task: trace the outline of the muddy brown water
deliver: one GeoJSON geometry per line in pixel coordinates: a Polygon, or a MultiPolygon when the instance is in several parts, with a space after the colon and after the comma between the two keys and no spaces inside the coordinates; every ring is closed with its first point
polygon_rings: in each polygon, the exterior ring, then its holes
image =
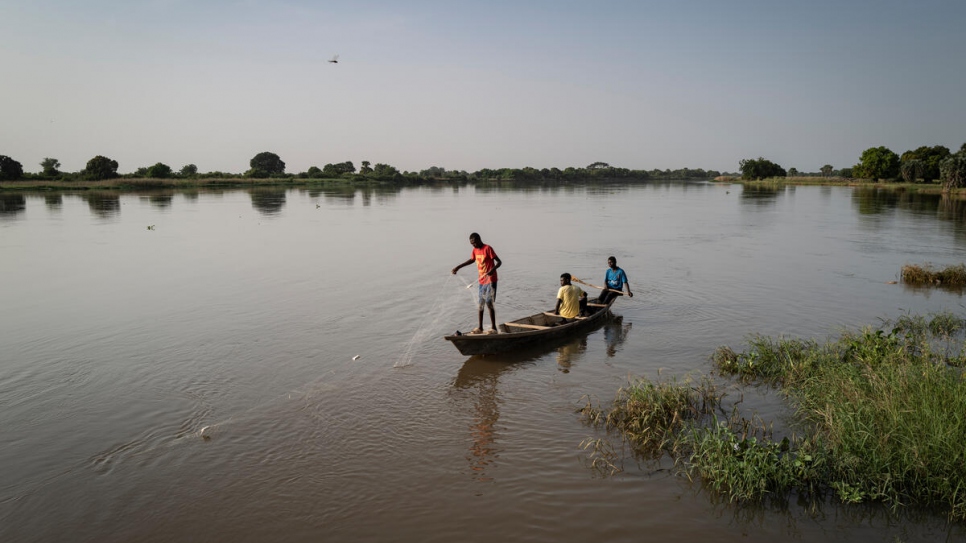
{"type": "MultiPolygon", "coordinates": [[[[964,310],[961,293],[893,285],[903,263],[960,264],[966,247],[963,204],[932,197],[854,191],[848,188],[794,187],[765,191],[702,183],[657,183],[648,185],[511,190],[413,188],[390,192],[262,189],[216,192],[0,194],[0,541],[616,541],[676,540],[927,541],[962,538],[965,532],[937,515],[915,513],[895,519],[879,507],[775,505],[735,508],[670,470],[624,459],[622,473],[604,477],[589,468],[582,441],[604,436],[583,425],[575,411],[587,397],[606,402],[632,377],[669,378],[710,373],[709,355],[721,344],[740,348],[750,333],[820,338],[904,314],[964,310]],[[454,277],[447,271],[470,256],[468,234],[477,231],[503,258],[497,304],[501,322],[551,307],[563,271],[599,285],[610,254],[627,271],[635,297],[615,304],[617,319],[571,341],[502,357],[466,358],[441,339],[444,334],[475,327],[471,268],[454,277]]],[[[747,407],[780,426],[788,414],[774,391],[735,388],[747,407]]]]}

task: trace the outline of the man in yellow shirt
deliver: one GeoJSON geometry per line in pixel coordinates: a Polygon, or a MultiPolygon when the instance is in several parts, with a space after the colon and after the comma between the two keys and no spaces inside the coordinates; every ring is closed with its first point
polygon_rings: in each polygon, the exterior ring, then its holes
{"type": "Polygon", "coordinates": [[[571,284],[572,277],[569,273],[565,273],[560,276],[560,289],[558,290],[556,307],[554,313],[559,315],[567,319],[573,318],[584,313],[586,309],[587,295],[582,289],[571,284]]]}

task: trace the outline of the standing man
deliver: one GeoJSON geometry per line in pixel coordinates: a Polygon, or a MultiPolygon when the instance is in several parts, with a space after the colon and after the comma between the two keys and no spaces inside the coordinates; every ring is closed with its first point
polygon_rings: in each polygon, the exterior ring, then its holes
{"type": "Polygon", "coordinates": [[[627,287],[627,296],[633,297],[629,284],[628,279],[623,269],[617,266],[616,257],[610,256],[607,261],[608,265],[605,275],[605,287],[598,298],[598,303],[607,304],[622,293],[625,284],[627,287]]]}
{"type": "Polygon", "coordinates": [[[496,322],[494,305],[497,289],[498,276],[496,270],[503,264],[492,247],[483,243],[479,234],[474,232],[468,237],[473,249],[471,258],[451,270],[452,274],[456,274],[459,269],[476,262],[479,276],[478,313],[478,326],[470,333],[477,334],[483,333],[483,323],[484,305],[488,308],[491,322],[491,329],[486,333],[491,334],[498,333],[496,322]]]}
{"type": "Polygon", "coordinates": [[[560,286],[557,296],[557,302],[554,313],[567,319],[571,319],[584,313],[586,309],[587,295],[583,290],[571,283],[572,276],[568,273],[563,273],[560,277],[560,286]]]}

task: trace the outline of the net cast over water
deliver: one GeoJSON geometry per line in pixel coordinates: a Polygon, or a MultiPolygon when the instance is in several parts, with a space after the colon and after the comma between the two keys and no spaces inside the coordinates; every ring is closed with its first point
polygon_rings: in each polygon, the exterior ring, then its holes
{"type": "Polygon", "coordinates": [[[406,345],[401,356],[392,367],[404,367],[411,364],[414,357],[427,342],[439,339],[456,320],[457,308],[468,300],[475,309],[476,301],[476,291],[472,289],[474,283],[468,283],[463,286],[459,285],[467,281],[458,274],[448,274],[437,289],[438,295],[421,321],[413,336],[406,345]]]}

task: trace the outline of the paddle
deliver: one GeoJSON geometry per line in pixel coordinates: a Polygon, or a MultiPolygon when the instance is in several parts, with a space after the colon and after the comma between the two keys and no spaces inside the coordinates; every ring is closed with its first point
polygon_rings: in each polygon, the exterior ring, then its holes
{"type": "MultiPolygon", "coordinates": [[[[601,290],[603,290],[607,287],[603,287],[588,283],[576,277],[571,276],[572,281],[594,288],[601,290]]],[[[626,294],[622,291],[620,291],[611,289],[611,291],[620,295],[623,296],[626,294]]]]}

